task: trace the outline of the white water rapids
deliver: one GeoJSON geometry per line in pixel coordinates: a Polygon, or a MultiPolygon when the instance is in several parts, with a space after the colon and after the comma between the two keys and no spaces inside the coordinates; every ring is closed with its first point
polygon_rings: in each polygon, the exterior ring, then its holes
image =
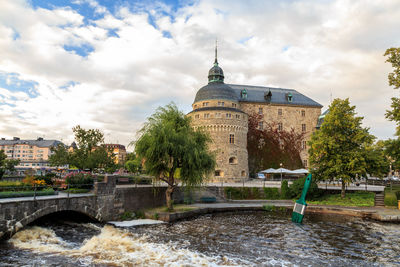
{"type": "Polygon", "coordinates": [[[100,234],[85,240],[80,248],[74,248],[67,242],[56,236],[53,230],[36,226],[21,231],[17,233],[9,240],[16,248],[28,250],[37,253],[56,254],[71,257],[80,258],[82,262],[90,262],[96,264],[105,264],[115,266],[237,266],[237,263],[225,257],[211,257],[185,249],[176,248],[172,242],[165,244],[161,244],[149,242],[146,236],[141,236],[106,224],[101,230],[100,234]]]}

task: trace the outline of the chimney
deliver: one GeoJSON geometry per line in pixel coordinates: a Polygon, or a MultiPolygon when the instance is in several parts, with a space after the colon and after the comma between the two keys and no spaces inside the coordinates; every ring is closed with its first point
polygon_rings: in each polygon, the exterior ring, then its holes
{"type": "Polygon", "coordinates": [[[13,137],[13,140],[16,141],[17,141],[21,139],[18,137],[13,137]]]}
{"type": "Polygon", "coordinates": [[[38,137],[37,140],[38,141],[43,141],[43,138],[42,137],[38,137]]]}
{"type": "Polygon", "coordinates": [[[1,140],[5,140],[5,138],[1,138],[1,140]]]}

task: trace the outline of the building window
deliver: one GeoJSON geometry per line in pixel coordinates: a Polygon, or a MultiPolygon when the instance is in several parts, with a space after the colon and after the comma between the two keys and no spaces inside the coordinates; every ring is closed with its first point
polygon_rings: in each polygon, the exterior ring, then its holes
{"type": "Polygon", "coordinates": [[[194,105],[194,109],[198,108],[197,107],[197,105],[194,105]]]}
{"type": "Polygon", "coordinates": [[[223,177],[224,176],[224,172],[220,170],[216,170],[215,172],[215,176],[219,177],[223,177]]]}
{"type": "Polygon", "coordinates": [[[307,160],[303,160],[303,165],[306,169],[307,167],[307,160]]]}
{"type": "Polygon", "coordinates": [[[237,107],[237,104],[236,103],[232,103],[232,107],[235,108],[237,107]]]}
{"type": "Polygon", "coordinates": [[[247,99],[247,91],[248,90],[245,89],[241,90],[241,99],[247,99]]]}
{"type": "Polygon", "coordinates": [[[240,115],[238,114],[236,114],[236,119],[240,119],[240,115]]]}
{"type": "Polygon", "coordinates": [[[305,110],[301,110],[301,116],[304,117],[305,117],[305,110]]]}
{"type": "Polygon", "coordinates": [[[238,161],[236,157],[233,157],[229,158],[229,164],[238,164],[238,161]]]}
{"type": "Polygon", "coordinates": [[[278,131],[282,131],[283,129],[283,124],[282,123],[278,123],[278,131]]]}
{"type": "Polygon", "coordinates": [[[278,109],[278,115],[282,115],[282,109],[278,109]]]}
{"type": "Polygon", "coordinates": [[[209,118],[209,113],[205,113],[204,116],[204,118],[209,118]]]}
{"type": "Polygon", "coordinates": [[[258,113],[260,115],[264,114],[263,113],[263,109],[261,108],[259,108],[258,113]]]}
{"type": "Polygon", "coordinates": [[[197,119],[199,119],[199,114],[196,114],[195,117],[197,119]]]}
{"type": "Polygon", "coordinates": [[[293,98],[293,95],[290,93],[288,93],[287,96],[287,100],[288,102],[292,102],[293,98]]]}
{"type": "Polygon", "coordinates": [[[302,132],[306,132],[306,124],[302,124],[302,132]]]}
{"type": "Polygon", "coordinates": [[[235,140],[234,139],[234,134],[230,134],[229,137],[229,142],[230,144],[234,144],[235,140]]]}
{"type": "Polygon", "coordinates": [[[301,146],[302,150],[305,150],[307,146],[307,142],[306,141],[302,141],[302,145],[301,146]]]}
{"type": "Polygon", "coordinates": [[[221,113],[215,113],[215,117],[217,118],[221,118],[221,113]]]}
{"type": "Polygon", "coordinates": [[[220,102],[219,100],[218,105],[219,106],[224,107],[224,102],[220,102]]]}
{"type": "Polygon", "coordinates": [[[246,176],[246,172],[243,170],[241,173],[242,178],[243,177],[246,176]]]}
{"type": "Polygon", "coordinates": [[[263,130],[263,122],[262,121],[258,123],[258,128],[259,130],[263,130]]]}
{"type": "Polygon", "coordinates": [[[231,113],[226,113],[226,118],[231,118],[231,113]]]}
{"type": "Polygon", "coordinates": [[[207,107],[209,103],[210,102],[203,102],[203,107],[207,107]]]}

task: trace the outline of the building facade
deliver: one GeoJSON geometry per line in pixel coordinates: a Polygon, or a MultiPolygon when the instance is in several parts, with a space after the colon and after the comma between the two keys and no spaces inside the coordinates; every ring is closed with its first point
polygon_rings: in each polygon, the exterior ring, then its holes
{"type": "Polygon", "coordinates": [[[307,140],[309,141],[314,130],[321,112],[322,105],[295,90],[260,86],[225,84],[223,70],[219,66],[217,58],[217,51],[215,51],[215,59],[213,67],[209,70],[208,81],[207,85],[199,89],[192,105],[192,110],[188,115],[192,120],[193,127],[203,129],[209,133],[212,139],[209,149],[216,155],[216,161],[217,165],[212,180],[217,181],[240,181],[249,177],[247,143],[248,121],[249,115],[254,113],[263,115],[263,121],[258,127],[263,128],[263,123],[273,123],[281,130],[288,130],[292,128],[299,132],[303,132],[305,137],[301,144],[302,150],[300,154],[304,167],[308,168],[307,140]]]}
{"type": "Polygon", "coordinates": [[[61,142],[57,140],[44,140],[43,138],[39,138],[36,140],[22,140],[16,136],[11,140],[7,140],[3,137],[0,141],[0,150],[4,150],[5,154],[6,154],[8,159],[17,159],[21,161],[15,168],[20,171],[31,169],[38,171],[48,169],[50,169],[50,165],[48,161],[49,157],[52,153],[51,151],[51,147],[55,147],[59,144],[61,144],[61,142]]]}
{"type": "Polygon", "coordinates": [[[127,154],[125,146],[120,144],[105,144],[105,146],[106,148],[111,150],[115,157],[115,163],[118,164],[123,164],[125,163],[127,154]]]}

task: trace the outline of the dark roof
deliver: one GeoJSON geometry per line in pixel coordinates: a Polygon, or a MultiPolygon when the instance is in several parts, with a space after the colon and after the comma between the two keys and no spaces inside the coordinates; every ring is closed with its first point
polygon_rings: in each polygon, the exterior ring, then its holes
{"type": "Polygon", "coordinates": [[[193,110],[190,112],[188,114],[199,111],[229,111],[233,112],[246,113],[241,110],[236,108],[228,107],[222,107],[216,106],[218,107],[204,107],[193,110]]]}
{"type": "Polygon", "coordinates": [[[249,102],[268,102],[263,96],[270,91],[272,94],[271,98],[270,103],[275,104],[295,105],[308,106],[322,107],[323,106],[310,98],[300,93],[293,89],[288,89],[268,87],[258,86],[241,85],[229,84],[229,85],[235,92],[238,101],[249,102]],[[241,99],[241,91],[246,89],[247,93],[247,99],[241,99]],[[288,93],[292,95],[292,100],[290,103],[287,98],[288,93]]]}
{"type": "Polygon", "coordinates": [[[235,92],[231,87],[226,84],[222,82],[210,82],[209,84],[201,88],[197,93],[194,102],[202,101],[205,100],[218,99],[223,100],[238,101],[238,98],[235,92]]]}
{"type": "Polygon", "coordinates": [[[56,146],[61,143],[61,144],[63,143],[57,140],[0,140],[0,145],[12,145],[23,144],[40,147],[47,147],[56,146]]]}

